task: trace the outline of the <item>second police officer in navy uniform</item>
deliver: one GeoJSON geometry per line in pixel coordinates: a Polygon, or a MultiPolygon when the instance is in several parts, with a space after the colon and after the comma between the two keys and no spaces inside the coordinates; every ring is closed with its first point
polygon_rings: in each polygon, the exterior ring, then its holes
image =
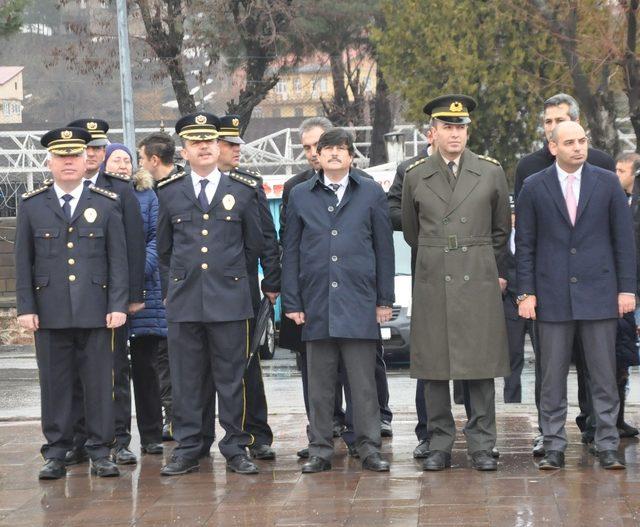
{"type": "MultiPolygon", "coordinates": [[[[83,128],[90,133],[91,139],[87,146],[87,168],[83,182],[85,186],[95,185],[118,195],[121,215],[124,226],[129,267],[129,286],[128,313],[132,314],[144,308],[144,280],[146,247],[143,221],[139,204],[135,196],[131,178],[120,174],[112,174],[101,169],[109,142],[107,138],[108,123],[100,119],[89,118],[72,121],[68,126],[83,128]]],[[[130,370],[127,345],[128,330],[124,326],[115,330],[114,347],[114,411],[116,442],[113,451],[113,460],[119,464],[136,464],[137,458],[129,449],[131,438],[131,393],[130,370]]],[[[82,421],[82,393],[77,382],[74,398],[75,413],[78,417],[73,447],[66,456],[67,465],[80,463],[88,459],[84,446],[86,435],[82,421]]]]}
{"type": "Polygon", "coordinates": [[[219,420],[226,433],[218,444],[230,470],[244,474],[257,473],[257,466],[246,456],[246,448],[251,442],[251,436],[244,431],[245,411],[245,390],[243,378],[249,339],[249,321],[254,315],[245,252],[260,254],[263,246],[263,236],[256,190],[256,181],[237,174],[222,175],[217,168],[219,151],[217,143],[219,120],[213,115],[204,112],[183,116],[176,125],[176,132],[183,141],[182,155],[190,165],[185,171],[159,183],[158,252],[162,267],[162,284],[167,310],[170,367],[172,383],[174,411],[173,436],[178,443],[168,464],[160,472],[168,476],[187,473],[199,469],[198,461],[203,445],[203,415],[202,408],[206,366],[211,368],[219,402],[219,420]]]}

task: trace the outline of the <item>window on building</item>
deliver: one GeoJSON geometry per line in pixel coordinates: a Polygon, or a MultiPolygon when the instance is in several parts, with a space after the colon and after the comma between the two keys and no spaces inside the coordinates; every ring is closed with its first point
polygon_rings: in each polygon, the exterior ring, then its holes
{"type": "Polygon", "coordinates": [[[302,90],[302,83],[300,78],[295,78],[293,84],[294,90],[296,93],[300,93],[302,90]]]}
{"type": "Polygon", "coordinates": [[[274,108],[273,111],[272,116],[275,118],[279,118],[281,117],[281,113],[280,108],[274,108]]]}
{"type": "Polygon", "coordinates": [[[280,81],[276,84],[275,88],[275,92],[279,94],[287,93],[286,92],[286,85],[284,81],[280,81]]]}
{"type": "Polygon", "coordinates": [[[264,113],[262,108],[258,107],[255,107],[252,113],[252,117],[258,118],[262,118],[264,117],[264,113]]]}
{"type": "Polygon", "coordinates": [[[327,79],[325,78],[321,78],[319,81],[319,89],[320,93],[326,93],[327,91],[327,79]]]}
{"type": "Polygon", "coordinates": [[[303,107],[299,106],[298,106],[294,108],[294,113],[295,117],[303,117],[304,115],[304,111],[303,107]]]}
{"type": "Polygon", "coordinates": [[[17,92],[18,88],[18,84],[17,80],[14,84],[14,88],[17,92]]]}
{"type": "Polygon", "coordinates": [[[10,115],[10,106],[8,101],[3,101],[3,115],[8,116],[10,115]]]}

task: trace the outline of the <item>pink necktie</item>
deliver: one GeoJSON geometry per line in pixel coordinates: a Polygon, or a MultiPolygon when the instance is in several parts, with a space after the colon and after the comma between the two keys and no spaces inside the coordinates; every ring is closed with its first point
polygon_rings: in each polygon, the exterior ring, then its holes
{"type": "Polygon", "coordinates": [[[568,174],[567,183],[566,196],[565,198],[568,212],[572,225],[575,225],[576,216],[577,212],[577,203],[573,189],[573,185],[575,178],[575,174],[568,174]]]}

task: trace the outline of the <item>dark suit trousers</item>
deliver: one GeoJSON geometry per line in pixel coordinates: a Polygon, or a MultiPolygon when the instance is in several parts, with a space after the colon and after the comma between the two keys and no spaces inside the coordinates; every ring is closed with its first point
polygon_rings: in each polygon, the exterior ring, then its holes
{"type": "MultiPolygon", "coordinates": [[[[131,402],[130,367],[127,344],[128,332],[127,324],[114,330],[113,341],[113,387],[115,434],[117,446],[129,447],[131,439],[131,402]]],[[[75,418],[73,444],[74,448],[80,448],[84,446],[87,440],[87,434],[85,427],[83,408],[83,391],[80,379],[76,379],[74,387],[74,399],[73,403],[75,418]]]]}
{"type": "Polygon", "coordinates": [[[506,323],[510,362],[511,374],[504,378],[504,384],[503,395],[505,403],[521,403],[522,399],[522,395],[521,376],[524,364],[524,352],[525,336],[528,331],[531,336],[533,334],[531,321],[521,318],[514,319],[510,317],[506,317],[505,321],[506,323]]]}
{"type": "Polygon", "coordinates": [[[206,392],[206,371],[210,367],[218,398],[220,423],[226,433],[217,445],[227,460],[245,453],[245,448],[251,441],[250,435],[244,432],[245,420],[245,387],[243,379],[248,348],[249,325],[247,320],[239,321],[203,323],[192,322],[170,323],[168,339],[174,410],[173,421],[173,435],[178,444],[174,451],[176,456],[197,460],[203,447],[203,403],[206,392]]]}
{"type": "Polygon", "coordinates": [[[85,418],[87,438],[85,447],[93,460],[108,456],[114,437],[112,366],[112,330],[104,328],[90,329],[41,329],[35,332],[36,355],[39,372],[41,395],[42,430],[47,442],[41,449],[44,458],[64,460],[65,453],[72,448],[74,425],[77,419],[77,408],[74,404],[74,383],[79,379],[82,393],[83,413],[85,418]]]}
{"type": "Polygon", "coordinates": [[[565,427],[567,412],[567,379],[576,329],[582,342],[585,361],[590,373],[591,393],[596,423],[595,443],[597,451],[618,449],[619,439],[616,423],[619,407],[619,399],[616,381],[615,343],[617,326],[615,318],[606,320],[558,322],[538,322],[538,333],[541,350],[541,399],[540,404],[542,432],[544,436],[545,450],[565,450],[567,443],[565,427]]]}
{"type": "Polygon", "coordinates": [[[158,342],[157,361],[157,366],[159,381],[160,395],[167,422],[171,422],[172,418],[172,407],[171,386],[167,339],[161,337],[158,342]]]}
{"type": "MultiPolygon", "coordinates": [[[[467,449],[470,454],[479,451],[491,451],[496,441],[495,400],[495,387],[493,379],[482,379],[478,380],[465,380],[464,385],[468,392],[468,420],[464,428],[464,432],[467,440],[467,449]]],[[[443,380],[425,380],[425,399],[429,414],[428,426],[427,430],[430,437],[430,449],[450,453],[454,445],[456,432],[455,422],[452,414],[449,381],[443,380]]]]}
{"type": "Polygon", "coordinates": [[[425,381],[419,378],[416,383],[416,388],[415,401],[417,418],[418,422],[415,428],[415,433],[417,437],[418,441],[428,440],[429,436],[427,431],[428,415],[425,400],[425,381]]]}
{"type": "Polygon", "coordinates": [[[130,338],[131,368],[131,373],[135,398],[136,418],[142,445],[162,442],[162,430],[163,422],[157,366],[157,356],[158,344],[162,337],[149,335],[130,338]]]}
{"type": "Polygon", "coordinates": [[[353,425],[355,437],[354,444],[362,460],[379,450],[381,445],[380,426],[380,416],[375,379],[376,350],[377,340],[345,339],[326,339],[307,342],[307,357],[310,412],[310,433],[309,454],[330,460],[333,454],[333,436],[332,432],[335,396],[335,383],[338,377],[340,360],[344,366],[349,383],[353,408],[353,425]]]}

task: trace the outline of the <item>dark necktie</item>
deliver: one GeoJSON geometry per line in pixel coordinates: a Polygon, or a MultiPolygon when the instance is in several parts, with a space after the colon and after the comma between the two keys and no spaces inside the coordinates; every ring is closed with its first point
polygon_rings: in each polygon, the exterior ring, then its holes
{"type": "Polygon", "coordinates": [[[455,186],[456,181],[455,166],[455,162],[450,160],[447,164],[449,171],[448,176],[449,182],[452,188],[452,190],[455,186]]]}
{"type": "Polygon", "coordinates": [[[209,202],[206,195],[205,189],[206,187],[209,182],[207,179],[202,179],[200,182],[201,188],[200,192],[198,196],[198,200],[203,210],[207,210],[209,207],[209,202]]]}
{"type": "Polygon", "coordinates": [[[66,216],[68,220],[71,220],[71,211],[70,202],[73,198],[73,196],[69,194],[66,194],[62,196],[62,198],[64,200],[64,204],[62,205],[62,209],[66,216]]]}
{"type": "Polygon", "coordinates": [[[339,202],[339,198],[337,193],[341,185],[336,183],[329,183],[329,186],[333,191],[335,195],[336,201],[336,206],[339,202]]]}
{"type": "Polygon", "coordinates": [[[88,188],[93,184],[91,180],[89,179],[85,179],[83,182],[84,188],[88,188]]]}

